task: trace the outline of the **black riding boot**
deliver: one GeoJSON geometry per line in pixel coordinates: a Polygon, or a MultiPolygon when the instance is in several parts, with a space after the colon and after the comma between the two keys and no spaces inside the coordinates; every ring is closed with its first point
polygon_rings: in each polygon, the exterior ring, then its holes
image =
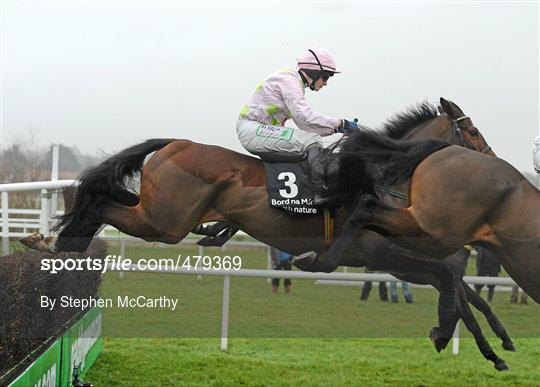
{"type": "Polygon", "coordinates": [[[314,205],[320,205],[326,203],[329,199],[326,197],[327,193],[327,188],[325,178],[325,165],[323,157],[323,149],[318,146],[312,146],[307,149],[306,155],[309,167],[310,181],[311,182],[314,194],[314,205]]]}

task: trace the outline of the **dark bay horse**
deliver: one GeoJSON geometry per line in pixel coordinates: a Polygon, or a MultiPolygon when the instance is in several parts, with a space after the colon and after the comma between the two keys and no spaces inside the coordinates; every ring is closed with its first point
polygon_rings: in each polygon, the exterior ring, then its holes
{"type": "MultiPolygon", "coordinates": [[[[165,139],[161,140],[151,140],[127,149],[113,156],[98,166],[85,172],[81,177],[74,210],[64,216],[58,226],[62,229],[58,238],[29,237],[25,240],[26,245],[47,251],[84,251],[93,236],[103,223],[111,224],[123,232],[151,241],[176,243],[185,237],[195,226],[208,221],[226,221],[236,225],[259,240],[295,254],[308,250],[322,251],[324,247],[322,238],[323,222],[321,217],[301,218],[286,215],[269,206],[265,187],[266,181],[263,167],[260,160],[219,147],[194,143],[189,141],[165,139]],[[141,171],[141,186],[139,196],[127,189],[125,179],[141,171]],[[145,155],[156,151],[143,168],[145,155]]],[[[404,114],[387,125],[389,135],[395,138],[438,138],[482,152],[492,153],[482,136],[472,123],[454,103],[441,99],[441,103],[444,113],[439,116],[426,105],[422,105],[412,114],[404,114]]],[[[340,230],[347,218],[346,210],[340,209],[336,215],[336,229],[340,230]]],[[[367,254],[366,263],[378,259],[373,255],[367,254]]],[[[398,262],[394,270],[403,270],[402,262],[398,262]]],[[[360,249],[350,255],[356,258],[360,249]]]]}
{"type": "Polygon", "coordinates": [[[318,257],[318,263],[334,267],[342,261],[342,255],[362,229],[376,230],[399,245],[430,257],[441,259],[464,244],[481,244],[494,251],[509,274],[536,302],[540,302],[540,192],[511,165],[500,159],[486,156],[462,147],[439,145],[432,142],[398,142],[369,130],[362,130],[352,136],[344,147],[341,169],[345,175],[348,170],[365,170],[371,177],[359,179],[356,186],[353,181],[346,182],[354,204],[354,208],[339,239],[333,244],[324,257],[318,257]],[[410,179],[408,208],[390,207],[373,193],[377,184],[394,184],[410,179]],[[400,169],[395,168],[396,159],[400,164],[400,169]]]}

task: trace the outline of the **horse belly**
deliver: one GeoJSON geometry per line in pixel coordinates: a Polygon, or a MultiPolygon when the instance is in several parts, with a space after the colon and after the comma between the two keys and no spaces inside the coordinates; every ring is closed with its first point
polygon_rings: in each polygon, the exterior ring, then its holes
{"type": "Polygon", "coordinates": [[[233,182],[222,192],[215,202],[215,206],[225,218],[238,226],[245,232],[260,241],[295,255],[310,251],[320,252],[323,247],[323,221],[322,216],[315,216],[303,217],[289,215],[270,206],[265,187],[245,187],[240,179],[233,182]]]}

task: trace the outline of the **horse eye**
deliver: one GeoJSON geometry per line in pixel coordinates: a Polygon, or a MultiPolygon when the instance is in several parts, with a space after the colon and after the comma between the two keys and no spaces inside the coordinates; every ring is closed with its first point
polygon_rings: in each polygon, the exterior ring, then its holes
{"type": "Polygon", "coordinates": [[[479,135],[479,131],[475,129],[474,129],[469,132],[471,136],[476,137],[479,135]]]}

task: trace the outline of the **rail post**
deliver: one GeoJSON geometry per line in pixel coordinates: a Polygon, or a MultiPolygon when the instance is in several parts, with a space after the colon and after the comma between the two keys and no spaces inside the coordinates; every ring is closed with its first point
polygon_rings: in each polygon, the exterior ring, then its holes
{"type": "MultiPolygon", "coordinates": [[[[59,144],[52,144],[52,156],[51,177],[51,181],[57,181],[59,176],[59,144]]],[[[58,207],[58,194],[56,190],[51,194],[51,215],[55,217],[58,207]]]]}
{"type": "Polygon", "coordinates": [[[452,351],[453,355],[458,355],[459,353],[459,334],[460,320],[458,320],[456,324],[456,326],[452,336],[452,351]]]}
{"type": "Polygon", "coordinates": [[[50,236],[50,194],[47,189],[41,189],[41,210],[40,221],[41,229],[42,233],[45,237],[50,236]]]}
{"type": "Polygon", "coordinates": [[[8,255],[10,250],[9,243],[9,211],[8,192],[4,191],[1,193],[2,205],[2,241],[3,255],[8,255]]]}
{"type": "Polygon", "coordinates": [[[230,278],[229,274],[224,276],[223,291],[222,314],[221,339],[221,350],[226,351],[228,347],[228,333],[229,315],[230,293],[230,278]]]}

